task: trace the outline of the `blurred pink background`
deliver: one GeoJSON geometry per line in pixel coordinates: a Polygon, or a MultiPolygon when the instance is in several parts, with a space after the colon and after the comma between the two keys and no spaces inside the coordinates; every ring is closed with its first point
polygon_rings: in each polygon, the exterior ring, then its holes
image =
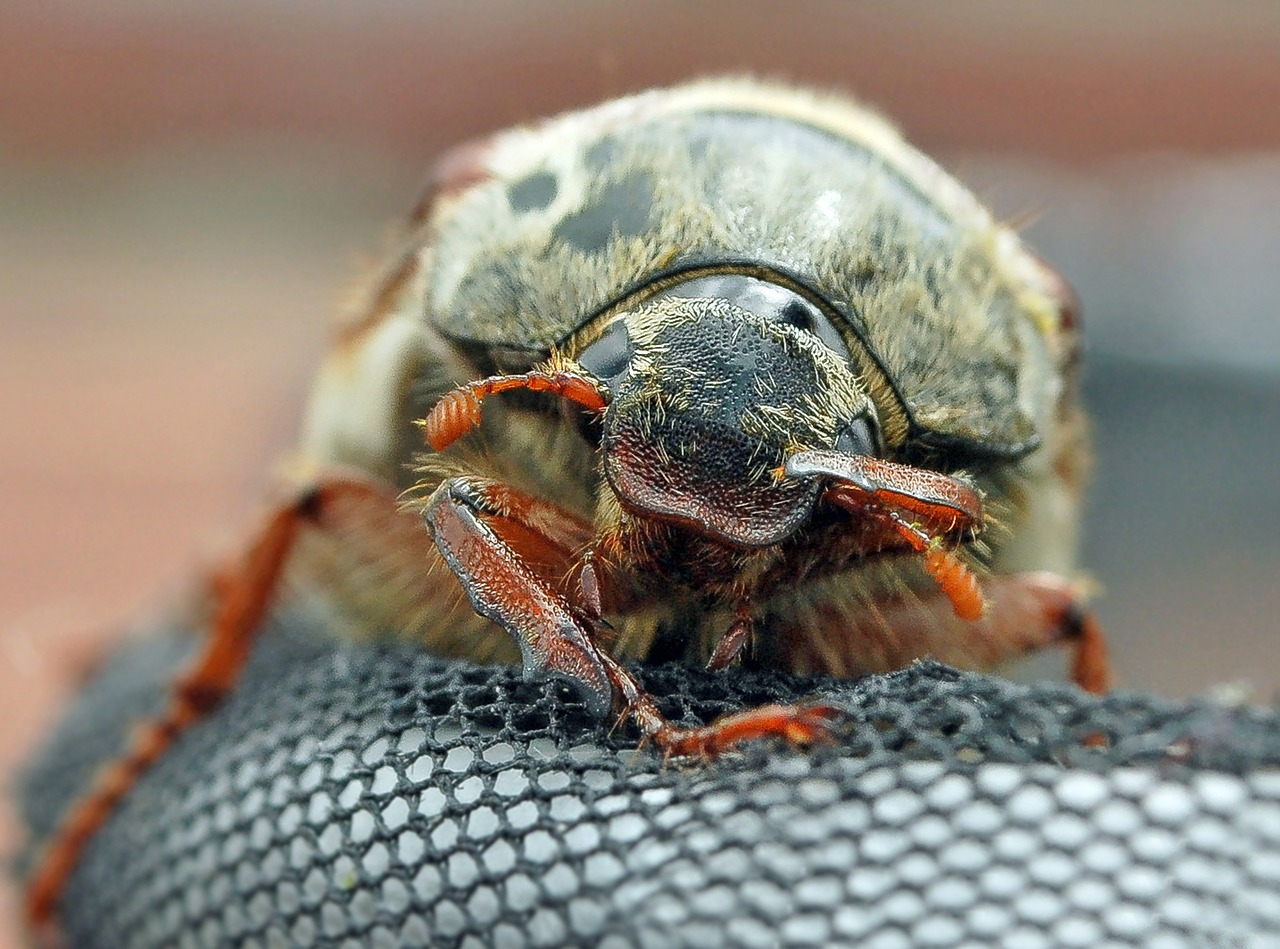
{"type": "MultiPolygon", "coordinates": [[[[1280,688],[1277,428],[1280,423],[1280,110],[1280,6],[1263,0],[1216,5],[1160,0],[1050,4],[964,0],[947,4],[812,2],[788,8],[758,0],[697,3],[506,2],[230,3],[190,10],[141,1],[66,0],[53,3],[11,2],[0,8],[0,722],[0,773],[10,775],[104,646],[235,538],[269,483],[270,463],[290,442],[308,376],[323,348],[335,302],[388,221],[409,207],[432,157],[462,138],[627,91],[709,73],[746,71],[849,90],[883,110],[1007,215],[1030,222],[1031,239],[1074,281],[1084,300],[1100,453],[1086,559],[1107,593],[1100,603],[1125,684],[1179,696],[1242,682],[1262,702],[1280,688]]],[[[17,837],[6,822],[0,844],[11,850],[17,837]]]]}

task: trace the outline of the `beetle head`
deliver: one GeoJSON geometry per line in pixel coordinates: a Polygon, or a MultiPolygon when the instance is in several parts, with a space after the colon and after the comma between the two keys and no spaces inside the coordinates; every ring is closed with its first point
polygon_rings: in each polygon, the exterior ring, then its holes
{"type": "Polygon", "coordinates": [[[624,506],[646,516],[695,528],[702,533],[745,548],[777,544],[800,528],[813,513],[821,488],[817,481],[779,481],[773,473],[794,450],[827,448],[859,454],[875,454],[874,411],[851,369],[841,335],[817,306],[791,289],[744,274],[729,273],[688,278],[649,297],[635,309],[617,315],[598,339],[579,354],[578,362],[609,389],[609,405],[604,414],[602,443],[605,477],[624,506]]]}

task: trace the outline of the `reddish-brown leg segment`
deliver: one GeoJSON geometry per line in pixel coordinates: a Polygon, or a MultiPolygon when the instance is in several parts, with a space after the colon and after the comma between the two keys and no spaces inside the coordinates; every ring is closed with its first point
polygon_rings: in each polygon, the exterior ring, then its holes
{"type": "Polygon", "coordinates": [[[592,709],[601,715],[617,700],[625,717],[633,718],[643,735],[671,757],[705,757],[721,753],[746,740],[777,736],[794,743],[810,742],[826,734],[836,709],[825,706],[802,707],[770,706],[729,716],[702,728],[671,726],[636,678],[594,642],[590,611],[570,601],[572,585],[557,590],[554,577],[572,577],[571,545],[555,533],[557,525],[577,536],[584,527],[574,516],[541,502],[508,488],[475,479],[457,478],[444,482],[429,499],[424,514],[443,557],[458,578],[477,612],[503,626],[521,647],[527,673],[551,672],[562,676],[579,688],[592,709]],[[529,561],[540,557],[546,566],[536,570],[529,561]],[[557,572],[552,562],[560,555],[566,559],[557,572]]]}
{"type": "Polygon", "coordinates": [[[499,484],[460,476],[443,482],[429,498],[423,516],[444,560],[457,577],[477,613],[501,625],[520,646],[526,675],[549,672],[565,677],[581,691],[593,711],[602,715],[611,705],[612,689],[598,650],[592,640],[584,611],[573,608],[564,594],[556,590],[554,577],[566,575],[575,553],[564,535],[581,535],[586,529],[576,517],[499,484]]]}
{"type": "Polygon", "coordinates": [[[1031,572],[984,577],[986,610],[976,622],[959,618],[943,593],[926,590],[879,598],[870,603],[815,605],[816,622],[788,627],[783,617],[776,624],[775,634],[789,646],[800,669],[826,669],[845,675],[893,670],[926,656],[948,664],[968,668],[992,668],[1004,662],[1050,648],[1073,649],[1071,678],[1082,688],[1095,693],[1106,692],[1112,680],[1104,638],[1096,619],[1084,608],[1079,593],[1066,579],[1051,573],[1031,572]]]}
{"type": "Polygon", "coordinates": [[[623,715],[633,718],[646,740],[656,745],[666,757],[687,758],[712,758],[746,741],[767,738],[780,738],[792,744],[809,744],[828,738],[832,724],[842,713],[838,708],[824,704],[798,705],[794,706],[771,704],[724,716],[706,726],[691,728],[670,725],[661,713],[653,699],[630,673],[606,653],[602,653],[607,672],[624,706],[623,715]]]}
{"type": "Polygon", "coordinates": [[[997,660],[1054,646],[1072,648],[1071,679],[1083,689],[1096,694],[1108,692],[1113,679],[1104,635],[1096,618],[1086,607],[1078,590],[1065,578],[1049,572],[1027,572],[990,578],[986,583],[991,604],[990,623],[979,624],[979,629],[986,635],[993,659],[997,660]]]}
{"type": "Polygon", "coordinates": [[[211,626],[202,648],[172,686],[167,707],[159,716],[139,725],[123,755],[100,770],[93,784],[65,817],[49,841],[27,886],[26,915],[36,933],[49,933],[59,898],[86,845],[107,820],[140,777],[163,755],[180,734],[210,713],[233,689],[243,669],[279,583],[288,558],[302,527],[310,524],[323,526],[326,510],[335,502],[351,498],[372,499],[394,511],[394,497],[381,487],[356,479],[335,478],[322,481],[271,513],[243,560],[221,572],[213,586],[215,602],[211,626]]]}
{"type": "Polygon", "coordinates": [[[718,641],[706,666],[707,671],[719,671],[728,667],[741,655],[750,641],[754,631],[754,623],[749,602],[745,601],[739,604],[735,620],[718,641]]]}
{"type": "Polygon", "coordinates": [[[1047,648],[1064,646],[1073,650],[1071,678],[1079,687],[1095,694],[1105,693],[1111,687],[1112,677],[1104,635],[1095,617],[1087,609],[1078,590],[1065,578],[1049,572],[1025,572],[1010,575],[989,577],[985,582],[990,608],[983,620],[971,626],[970,648],[988,664],[1047,648]]]}
{"type": "MultiPolygon", "coordinates": [[[[883,666],[892,669],[924,654],[965,665],[994,665],[1003,659],[1063,642],[1075,643],[1072,680],[1091,692],[1105,692],[1111,680],[1104,637],[1095,618],[1083,607],[1080,597],[1065,579],[1049,573],[1027,573],[988,578],[985,597],[970,569],[942,542],[982,528],[984,511],[977,493],[964,482],[943,474],[866,456],[826,451],[802,451],[789,457],[779,477],[827,479],[824,499],[882,527],[887,548],[899,543],[924,555],[924,567],[937,583],[945,602],[923,594],[875,603],[865,629],[850,630],[851,638],[877,645],[883,666]],[[899,655],[885,640],[912,644],[913,655],[899,655]]],[[[836,644],[823,644],[821,631],[797,632],[798,642],[835,655],[836,644]]]]}

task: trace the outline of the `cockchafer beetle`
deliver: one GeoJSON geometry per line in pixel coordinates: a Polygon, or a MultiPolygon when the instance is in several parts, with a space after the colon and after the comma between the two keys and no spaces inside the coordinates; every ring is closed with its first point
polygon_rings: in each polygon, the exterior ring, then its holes
{"type": "Polygon", "coordinates": [[[966,191],[877,116],[845,100],[747,80],[719,80],[650,92],[498,135],[450,153],[348,320],[315,385],[293,475],[297,488],[270,512],[251,545],[210,584],[207,644],[175,683],[168,707],[100,777],[51,842],[28,891],[31,920],[47,922],[81,850],[143,771],[231,690],[271,603],[301,596],[341,614],[343,628],[396,632],[444,654],[523,662],[526,672],[564,677],[599,715],[616,709],[667,755],[706,756],[763,735],[802,743],[822,736],[834,711],[822,705],[749,709],[698,729],[670,725],[622,659],[681,658],[721,668],[740,658],[793,671],[848,675],[892,669],[924,655],[977,667],[1058,642],[1073,642],[1075,682],[1099,692],[1109,681],[1103,638],[1071,585],[1076,511],[1087,454],[1075,379],[1079,335],[1070,289],[966,191]]]}

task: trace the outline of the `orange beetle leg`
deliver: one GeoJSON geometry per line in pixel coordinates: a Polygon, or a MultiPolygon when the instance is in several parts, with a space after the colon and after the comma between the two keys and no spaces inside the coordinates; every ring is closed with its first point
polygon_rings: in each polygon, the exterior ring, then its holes
{"type": "Polygon", "coordinates": [[[670,724],[659,710],[655,701],[643,688],[635,677],[608,654],[602,652],[601,656],[610,679],[623,704],[622,719],[631,718],[642,732],[644,744],[652,743],[668,758],[710,759],[732,750],[744,742],[777,737],[792,745],[806,745],[829,739],[834,722],[845,713],[837,707],[824,704],[792,705],[767,705],[724,716],[705,726],[689,728],[670,724]]]}
{"type": "Polygon", "coordinates": [[[287,560],[303,524],[322,524],[331,505],[354,495],[359,500],[371,499],[394,514],[396,510],[394,496],[381,487],[363,481],[336,477],[321,481],[271,514],[242,562],[220,573],[213,587],[216,602],[212,623],[203,648],[172,686],[167,707],[158,716],[140,724],[123,755],[101,768],[92,785],[62,820],[45,847],[26,888],[26,916],[34,932],[50,933],[58,901],[84,850],[135,784],[183,732],[207,716],[235,687],[279,584],[287,560]]]}

